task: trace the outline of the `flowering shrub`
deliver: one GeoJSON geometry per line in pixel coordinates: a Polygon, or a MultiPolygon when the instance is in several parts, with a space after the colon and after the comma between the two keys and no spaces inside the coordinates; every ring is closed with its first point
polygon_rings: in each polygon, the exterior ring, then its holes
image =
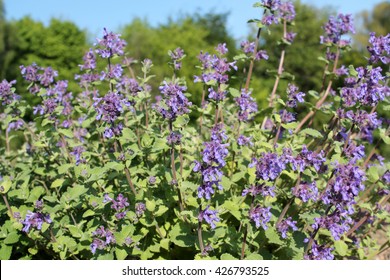
{"type": "Polygon", "coordinates": [[[152,59],[142,60],[142,73],[135,73],[133,66],[136,60],[126,57],[125,44],[120,35],[104,30],[103,36],[84,56],[75,77],[81,87],[79,92],[68,92],[68,81],[58,80],[57,70],[35,64],[19,67],[30,95],[39,96],[41,103],[31,108],[14,89],[15,80],[0,82],[1,129],[5,144],[1,149],[0,178],[0,192],[4,202],[0,207],[0,259],[315,259],[370,258],[382,250],[369,235],[389,221],[390,163],[377,152],[381,143],[390,144],[389,120],[378,115],[389,110],[389,75],[382,67],[389,65],[390,35],[378,37],[372,32],[369,39],[367,66],[338,66],[341,54],[350,48],[350,41],[343,35],[354,32],[351,15],[341,15],[329,19],[319,40],[325,47],[323,88],[304,93],[290,80],[287,89],[280,88],[279,81],[293,76],[283,70],[283,61],[289,58],[285,51],[294,40],[296,33],[289,31],[296,15],[292,3],[275,0],[264,0],[254,5],[265,10],[261,19],[250,20],[259,28],[256,42],[241,42],[242,52],[231,61],[226,57],[229,51],[224,43],[219,44],[213,53],[199,51],[199,69],[194,70],[194,81],[187,81],[180,76],[180,69],[185,60],[185,51],[178,47],[168,53],[173,77],[163,79],[159,88],[153,89],[148,82],[154,78],[152,59]],[[276,24],[283,24],[282,51],[268,108],[260,112],[252,93],[258,89],[250,87],[253,65],[269,58],[267,52],[258,49],[261,31],[276,24]],[[231,76],[244,69],[247,75],[240,88],[231,87],[231,76]],[[187,93],[187,83],[201,83],[204,91],[187,93]],[[22,147],[11,149],[10,142],[18,135],[25,138],[22,147]],[[313,127],[311,121],[318,113],[326,121],[321,128],[313,127]],[[191,95],[202,94],[202,103],[192,105],[191,95]],[[343,79],[345,85],[336,89],[333,84],[336,79],[343,79]],[[31,111],[34,117],[30,120],[24,116],[31,111]],[[198,112],[199,118],[192,118],[191,112],[198,112]],[[303,107],[309,109],[305,116],[301,114],[303,107]]]}

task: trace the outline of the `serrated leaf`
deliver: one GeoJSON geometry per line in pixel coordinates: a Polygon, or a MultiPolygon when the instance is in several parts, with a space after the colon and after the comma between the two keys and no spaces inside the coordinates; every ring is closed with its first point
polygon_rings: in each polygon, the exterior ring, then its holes
{"type": "Polygon", "coordinates": [[[281,240],[279,233],[273,228],[271,227],[266,230],[265,231],[265,235],[268,239],[268,242],[273,244],[282,245],[285,243],[281,240]]]}
{"type": "Polygon", "coordinates": [[[89,209],[83,213],[82,217],[84,218],[89,217],[95,215],[95,212],[93,210],[89,209]]]}
{"type": "Polygon", "coordinates": [[[222,254],[220,259],[223,260],[237,260],[239,259],[235,257],[230,254],[226,253],[225,253],[223,254],[222,254]]]}
{"type": "Polygon", "coordinates": [[[155,218],[156,217],[162,216],[165,212],[169,210],[169,208],[164,205],[160,205],[158,209],[154,214],[155,218]]]}
{"type": "Polygon", "coordinates": [[[348,249],[348,245],[343,241],[342,240],[338,240],[334,242],[335,249],[337,253],[341,256],[346,256],[347,254],[348,249]]]}
{"type": "Polygon", "coordinates": [[[128,255],[127,251],[125,249],[115,248],[115,254],[118,260],[125,260],[128,255]]]}
{"type": "Polygon", "coordinates": [[[7,237],[3,240],[4,244],[8,244],[6,245],[17,243],[19,241],[19,237],[20,237],[17,232],[13,232],[9,233],[7,237]]]}
{"type": "Polygon", "coordinates": [[[71,225],[69,225],[67,226],[72,236],[76,238],[81,238],[82,234],[82,232],[77,226],[71,225]]]}
{"type": "Polygon", "coordinates": [[[62,186],[62,185],[65,180],[63,179],[57,179],[51,184],[51,188],[56,188],[62,186]]]}
{"type": "Polygon", "coordinates": [[[303,129],[300,133],[302,134],[306,134],[316,138],[321,138],[322,136],[322,134],[318,131],[314,129],[310,128],[305,128],[307,129],[303,129]]]}

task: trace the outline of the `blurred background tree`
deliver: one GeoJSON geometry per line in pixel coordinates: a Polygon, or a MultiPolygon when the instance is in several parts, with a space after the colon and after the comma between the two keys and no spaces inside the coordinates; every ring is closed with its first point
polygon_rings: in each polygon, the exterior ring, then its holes
{"type": "MultiPolygon", "coordinates": [[[[196,104],[200,103],[202,86],[193,83],[193,76],[201,72],[195,67],[200,64],[197,57],[200,51],[213,52],[216,45],[223,42],[227,43],[230,59],[238,53],[240,45],[226,27],[229,13],[197,13],[169,18],[166,23],[158,26],[151,26],[147,20],[138,18],[123,26],[119,31],[127,42],[128,55],[139,61],[149,57],[154,63],[153,74],[157,76],[152,80],[153,94],[159,94],[157,89],[163,78],[173,74],[168,65],[168,51],[181,46],[187,55],[183,62],[183,67],[179,74],[187,79],[188,90],[192,95],[192,101],[196,104]]],[[[82,63],[82,57],[94,40],[72,22],[52,19],[48,26],[29,17],[14,21],[6,21],[3,0],[0,0],[0,78],[9,80],[18,79],[17,90],[21,95],[25,90],[25,83],[22,83],[18,65],[27,65],[35,62],[42,67],[51,66],[59,72],[59,78],[69,80],[71,92],[80,91],[73,75],[78,73],[78,64],[82,63]]],[[[319,44],[319,37],[323,32],[322,27],[330,14],[335,14],[332,10],[321,9],[295,1],[296,16],[295,25],[288,27],[297,34],[292,46],[287,46],[284,70],[296,76],[294,82],[304,91],[320,89],[324,63],[316,58],[325,54],[325,48],[319,44]]],[[[358,66],[365,63],[366,47],[370,30],[382,35],[389,33],[390,19],[390,3],[384,2],[374,7],[372,11],[364,11],[355,17],[357,33],[352,39],[356,49],[343,55],[341,63],[346,65],[353,64],[358,66]]],[[[269,105],[267,99],[276,78],[266,70],[273,70],[277,68],[281,50],[277,42],[282,36],[281,26],[272,26],[269,34],[263,31],[259,47],[268,51],[269,60],[256,63],[251,86],[261,108],[265,108],[269,105]]],[[[284,94],[288,81],[282,80],[278,89],[278,94],[284,94]]],[[[241,72],[237,73],[238,79],[234,82],[237,88],[246,74],[241,72]]],[[[247,38],[253,40],[257,32],[253,29],[247,38]]],[[[134,67],[139,75],[139,65],[134,67]]]]}

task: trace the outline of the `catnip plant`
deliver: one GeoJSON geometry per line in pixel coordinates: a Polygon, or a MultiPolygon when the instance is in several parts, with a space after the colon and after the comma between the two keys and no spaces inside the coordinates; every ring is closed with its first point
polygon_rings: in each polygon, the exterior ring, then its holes
{"type": "Polygon", "coordinates": [[[289,45],[298,39],[293,20],[298,16],[291,1],[263,0],[253,5],[260,10],[260,18],[249,21],[257,27],[256,40],[240,42],[240,53],[231,59],[225,42],[221,42],[211,51],[198,50],[199,63],[190,81],[181,76],[182,65],[186,63],[186,51],[179,47],[168,51],[167,62],[171,68],[171,77],[158,77],[153,74],[153,57],[138,61],[125,53],[126,43],[120,35],[104,29],[102,36],[87,50],[74,74],[79,87],[78,92],[69,92],[68,81],[59,79],[59,73],[55,69],[35,64],[20,66],[20,75],[25,80],[26,92],[18,93],[14,88],[16,81],[3,80],[0,84],[0,105],[1,137],[5,144],[0,147],[0,191],[3,202],[0,206],[0,259],[257,259],[293,259],[324,260],[357,258],[367,259],[384,250],[387,245],[378,246],[370,236],[390,221],[390,165],[388,155],[380,155],[381,146],[389,144],[389,64],[390,34],[381,37],[371,32],[367,48],[369,54],[364,65],[339,65],[343,54],[352,47],[347,35],[355,32],[351,15],[340,14],[330,17],[318,39],[318,47],[324,50],[322,87],[304,93],[283,67],[289,45]],[[254,93],[260,89],[251,87],[254,66],[262,67],[263,61],[270,58],[261,42],[261,33],[282,25],[281,52],[275,73],[275,81],[268,99],[269,108],[261,109],[254,93]],[[36,96],[39,102],[32,106],[20,96],[36,96]],[[191,83],[201,84],[201,92],[187,92],[191,83]],[[23,143],[15,149],[10,144],[17,136],[23,143]],[[194,95],[202,96],[199,105],[192,101],[194,95]],[[322,117],[321,127],[312,121],[322,117]],[[153,79],[159,86],[151,87],[153,79]],[[281,80],[287,80],[285,89],[281,80]]]}

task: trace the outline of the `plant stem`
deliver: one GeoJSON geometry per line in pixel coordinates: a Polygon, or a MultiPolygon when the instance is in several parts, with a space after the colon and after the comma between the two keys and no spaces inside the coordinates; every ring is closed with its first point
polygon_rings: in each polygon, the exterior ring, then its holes
{"type": "MultiPolygon", "coordinates": [[[[248,91],[251,78],[253,70],[254,64],[254,60],[257,53],[257,51],[259,43],[261,33],[262,29],[263,28],[259,28],[257,33],[254,50],[253,52],[253,56],[251,60],[249,68],[245,85],[245,89],[246,93],[248,91]]],[[[266,11],[265,9],[263,15],[267,12],[266,11]]]]}
{"type": "MultiPolygon", "coordinates": [[[[204,251],[204,247],[202,233],[202,225],[201,221],[198,221],[198,227],[197,231],[198,235],[198,240],[201,252],[202,254],[204,251]]],[[[201,213],[202,209],[201,204],[199,207],[199,214],[201,213]]]]}
{"type": "MultiPolygon", "coordinates": [[[[241,251],[241,260],[244,259],[245,255],[245,249],[247,240],[247,236],[248,226],[247,224],[244,231],[243,241],[241,251]]],[[[253,195],[251,201],[250,209],[249,213],[251,213],[253,209],[254,204],[254,200],[255,198],[253,195]]]]}
{"type": "Polygon", "coordinates": [[[13,212],[11,208],[7,198],[6,195],[7,194],[2,194],[2,196],[7,208],[10,213],[11,219],[13,216],[13,212]]]}

